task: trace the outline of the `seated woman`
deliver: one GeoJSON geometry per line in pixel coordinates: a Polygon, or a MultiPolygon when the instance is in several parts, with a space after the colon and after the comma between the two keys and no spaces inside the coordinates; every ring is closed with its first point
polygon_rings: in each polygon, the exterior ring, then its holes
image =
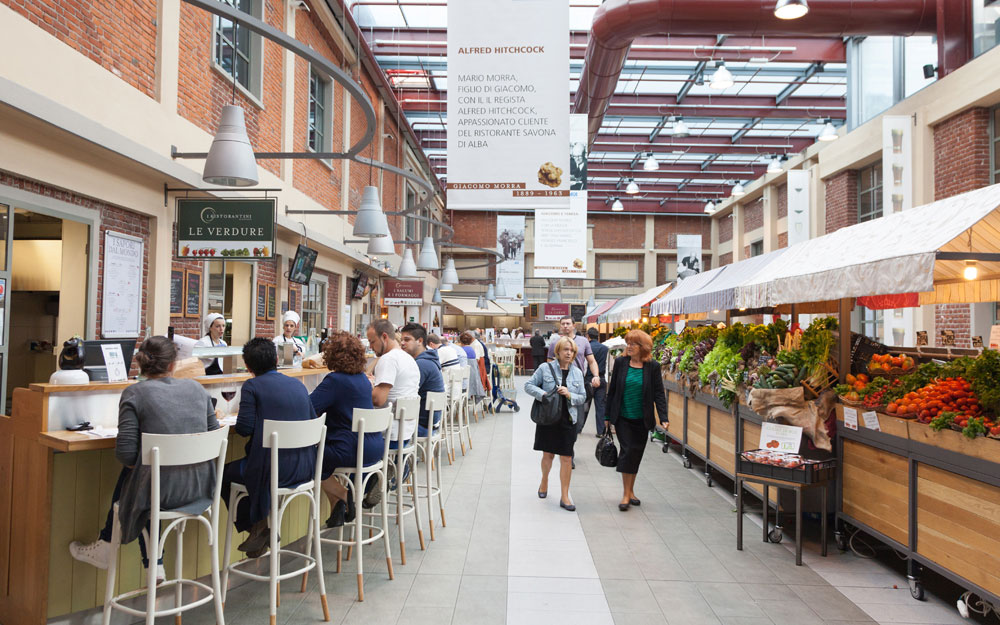
{"type": "MultiPolygon", "coordinates": [[[[330,371],[311,394],[310,399],[317,415],[326,414],[327,434],[322,473],[323,480],[322,487],[332,505],[332,512],[327,521],[327,527],[337,527],[355,518],[353,498],[348,498],[347,489],[337,480],[331,477],[335,468],[357,466],[357,434],[351,430],[354,408],[373,409],[372,386],[364,371],[366,363],[365,350],[359,339],[348,332],[336,331],[327,337],[324,347],[324,361],[330,371]]],[[[365,433],[363,452],[363,465],[370,465],[380,460],[384,450],[384,439],[381,432],[365,433]]]]}
{"type": "MultiPolygon", "coordinates": [[[[193,380],[172,378],[177,350],[171,340],[161,335],[144,340],[135,357],[145,380],[126,388],[122,393],[119,405],[119,432],[116,443],[116,457],[124,465],[112,497],[112,505],[98,540],[85,546],[75,540],[69,547],[71,556],[105,570],[114,554],[111,546],[114,503],[118,502],[122,545],[138,538],[144,567],[148,567],[147,551],[141,532],[148,526],[150,509],[150,467],[139,464],[142,433],[161,434],[187,434],[208,432],[219,427],[209,395],[201,385],[193,380]]],[[[214,463],[209,462],[194,466],[166,467],[161,470],[161,508],[166,510],[178,508],[201,499],[211,499],[216,479],[214,463]]],[[[156,578],[161,582],[165,576],[160,560],[156,578]]]]}
{"type": "Polygon", "coordinates": [[[468,385],[469,396],[477,400],[487,396],[485,364],[483,359],[478,357],[473,345],[475,338],[471,331],[465,331],[460,335],[459,340],[462,348],[467,356],[470,370],[468,385]]]}
{"type": "MultiPolygon", "coordinates": [[[[237,547],[251,558],[258,558],[267,551],[269,542],[268,517],[270,510],[270,450],[263,447],[263,420],[295,421],[316,419],[316,415],[305,387],[299,380],[283,375],[276,370],[277,362],[276,347],[270,338],[256,337],[247,342],[242,349],[244,363],[253,377],[242,384],[239,412],[235,429],[239,435],[250,437],[245,447],[245,457],[226,464],[223,475],[222,498],[228,507],[231,484],[244,484],[249,495],[241,499],[235,512],[235,526],[238,531],[250,533],[247,540],[237,547]]],[[[279,487],[292,487],[312,479],[315,467],[316,451],[313,446],[294,449],[284,449],[279,452],[279,487]]]]}

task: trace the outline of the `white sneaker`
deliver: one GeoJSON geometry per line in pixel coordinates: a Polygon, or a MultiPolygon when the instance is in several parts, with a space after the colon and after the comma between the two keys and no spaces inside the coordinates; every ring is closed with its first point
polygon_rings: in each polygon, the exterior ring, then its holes
{"type": "Polygon", "coordinates": [[[112,546],[110,542],[99,539],[93,543],[85,544],[76,541],[70,542],[69,549],[72,557],[77,560],[90,564],[100,569],[107,569],[112,555],[112,546]]]}
{"type": "MultiPolygon", "coordinates": [[[[162,564],[158,564],[156,568],[156,585],[162,584],[166,578],[164,566],[162,564]]],[[[146,577],[148,574],[148,567],[145,571],[143,579],[149,579],[146,577]]]]}

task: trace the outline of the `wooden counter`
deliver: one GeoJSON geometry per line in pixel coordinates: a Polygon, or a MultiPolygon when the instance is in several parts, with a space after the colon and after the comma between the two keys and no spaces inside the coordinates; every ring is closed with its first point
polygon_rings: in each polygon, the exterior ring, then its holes
{"type": "MultiPolygon", "coordinates": [[[[134,381],[122,383],[95,383],[83,385],[36,384],[14,390],[11,416],[0,416],[0,623],[7,625],[41,625],[48,619],[103,605],[105,572],[71,558],[67,546],[72,540],[93,541],[104,523],[121,466],[114,454],[115,438],[101,438],[49,427],[53,412],[75,404],[113,407],[110,414],[89,413],[88,420],[104,420],[94,425],[117,426],[117,396],[134,381]],[[49,587],[60,589],[50,594],[49,587]]],[[[126,592],[144,585],[137,540],[121,548],[117,593],[126,592]]],[[[203,532],[199,540],[186,540],[184,559],[185,577],[196,578],[210,573],[210,553],[203,532]]],[[[280,534],[289,543],[306,534],[308,511],[307,502],[301,498],[290,504],[280,534]]],[[[235,387],[236,393],[249,374],[196,377],[211,395],[218,397],[222,389],[235,387]]],[[[300,379],[310,391],[328,372],[324,370],[283,369],[280,373],[300,379]]],[[[227,461],[242,457],[245,439],[231,431],[227,461]]],[[[168,543],[164,564],[171,570],[174,550],[168,543]]],[[[242,539],[236,539],[229,559],[236,560],[245,556],[234,548],[242,539]]],[[[219,531],[223,533],[227,514],[224,506],[219,531]]],[[[238,394],[231,407],[238,406],[238,394]]]]}

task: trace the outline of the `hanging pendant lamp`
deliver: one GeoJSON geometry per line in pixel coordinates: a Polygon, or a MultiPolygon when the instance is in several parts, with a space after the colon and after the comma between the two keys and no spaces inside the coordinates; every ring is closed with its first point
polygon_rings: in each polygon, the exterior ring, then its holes
{"type": "Polygon", "coordinates": [[[507,294],[506,289],[502,280],[497,279],[495,286],[495,294],[497,298],[506,298],[507,294]]]}
{"type": "Polygon", "coordinates": [[[672,134],[673,138],[686,138],[690,136],[690,129],[680,116],[677,116],[673,129],[672,134]]]}
{"type": "Polygon", "coordinates": [[[441,288],[435,288],[432,298],[431,303],[434,304],[442,304],[441,288]]]}
{"type": "MultiPolygon", "coordinates": [[[[448,258],[443,272],[441,278],[441,282],[450,286],[460,284],[459,278],[457,274],[454,258],[448,258]]],[[[452,290],[450,288],[446,290],[452,290]]]]}
{"type": "Polygon", "coordinates": [[[774,10],[774,14],[777,18],[787,20],[800,18],[808,14],[809,10],[807,0],[778,0],[774,10]]]}
{"type": "Polygon", "coordinates": [[[373,237],[369,239],[366,255],[373,256],[380,256],[391,255],[395,253],[395,248],[391,236],[381,236],[377,237],[373,237]]]}
{"type": "Polygon", "coordinates": [[[353,230],[353,236],[369,238],[389,235],[388,222],[380,204],[378,190],[375,186],[365,186],[363,191],[361,205],[356,215],[353,230]]]}
{"type": "Polygon", "coordinates": [[[628,184],[626,188],[625,193],[630,195],[634,195],[639,193],[639,188],[637,184],[634,180],[630,178],[628,184]]]}
{"type": "Polygon", "coordinates": [[[432,236],[426,236],[423,240],[417,262],[416,269],[424,271],[436,271],[440,269],[435,250],[432,236]]]}
{"type": "Polygon", "coordinates": [[[448,292],[452,291],[454,287],[453,286],[452,284],[442,282],[440,285],[439,290],[442,292],[448,292]]]}
{"type": "Polygon", "coordinates": [[[713,213],[715,209],[715,205],[714,201],[710,199],[706,203],[704,209],[705,214],[709,214],[713,213]]]}
{"type": "Polygon", "coordinates": [[[477,299],[476,306],[477,309],[488,310],[488,306],[484,297],[484,296],[480,295],[477,299]]]}
{"type": "Polygon", "coordinates": [[[824,141],[822,142],[833,141],[838,139],[837,131],[830,120],[826,118],[824,126],[817,138],[818,141],[824,141]]]}
{"type": "Polygon", "coordinates": [[[497,301],[496,300],[495,286],[492,283],[488,285],[487,290],[485,296],[486,300],[493,302],[497,301]]]}
{"type": "Polygon", "coordinates": [[[611,210],[617,212],[623,211],[624,209],[623,203],[621,202],[619,198],[615,198],[614,202],[612,203],[611,210]]]}
{"type": "Polygon", "coordinates": [[[643,166],[644,171],[653,171],[658,170],[659,164],[657,160],[652,152],[650,152],[646,160],[644,161],[643,166]]]}
{"type": "Polygon", "coordinates": [[[235,105],[225,105],[222,110],[219,126],[205,161],[203,172],[203,182],[232,187],[245,187],[257,185],[259,181],[255,156],[247,134],[243,109],[235,105]]]}
{"type": "Polygon", "coordinates": [[[586,307],[587,306],[587,311],[593,310],[596,306],[596,301],[593,295],[588,299],[586,307]]]}
{"type": "Polygon", "coordinates": [[[417,278],[417,270],[414,262],[412,250],[408,247],[404,250],[402,259],[397,273],[397,277],[402,278],[417,278]]]}
{"type": "Polygon", "coordinates": [[[731,193],[732,197],[740,197],[745,195],[745,191],[744,187],[740,181],[737,181],[733,188],[731,193]]]}
{"type": "Polygon", "coordinates": [[[734,84],[734,79],[732,73],[726,67],[724,61],[719,61],[717,64],[717,68],[711,80],[710,85],[711,89],[723,90],[733,86],[734,84]]]}

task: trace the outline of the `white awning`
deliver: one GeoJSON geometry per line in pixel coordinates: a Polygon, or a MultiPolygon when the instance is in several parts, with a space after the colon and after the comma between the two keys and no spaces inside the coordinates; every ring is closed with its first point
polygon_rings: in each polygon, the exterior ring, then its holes
{"type": "Polygon", "coordinates": [[[736,289],[735,306],[751,308],[887,294],[919,293],[919,304],[994,301],[1000,296],[1000,262],[995,255],[1000,252],[1000,185],[994,185],[838,230],[824,236],[806,241],[786,249],[778,262],[770,263],[751,279],[736,289]],[[969,281],[962,279],[967,260],[976,260],[979,280],[969,281]]]}
{"type": "Polygon", "coordinates": [[[684,298],[682,312],[688,313],[705,312],[720,310],[731,310],[741,307],[736,305],[735,298],[737,288],[753,280],[755,276],[773,263],[781,263],[784,254],[788,248],[782,248],[765,254],[749,258],[723,267],[725,271],[714,280],[705,285],[696,292],[684,298]]]}
{"type": "Polygon", "coordinates": [[[523,317],[523,306],[520,304],[515,302],[499,301],[499,300],[493,304],[495,304],[504,311],[504,316],[512,316],[523,317]]]}
{"type": "Polygon", "coordinates": [[[443,302],[459,311],[459,313],[468,316],[509,316],[510,314],[505,309],[490,301],[486,301],[487,309],[478,309],[476,305],[478,298],[453,297],[442,297],[443,302]]]}
{"type": "Polygon", "coordinates": [[[678,281],[677,285],[665,296],[652,303],[650,307],[650,315],[682,314],[689,311],[685,310],[683,305],[685,297],[694,294],[711,283],[732,265],[725,265],[689,277],[678,281]]]}
{"type": "Polygon", "coordinates": [[[650,289],[642,293],[627,298],[619,305],[610,311],[607,317],[607,321],[613,323],[627,321],[640,318],[642,314],[641,309],[646,306],[652,301],[664,294],[664,292],[671,288],[672,283],[668,283],[650,289]]]}

